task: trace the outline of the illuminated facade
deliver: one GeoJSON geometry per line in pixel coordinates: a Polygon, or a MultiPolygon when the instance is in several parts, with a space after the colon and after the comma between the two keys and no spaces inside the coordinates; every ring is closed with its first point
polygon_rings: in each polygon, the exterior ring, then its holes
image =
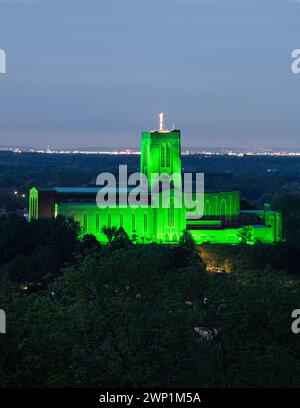
{"type": "MultiPolygon", "coordinates": [[[[82,232],[95,235],[100,242],[107,243],[107,238],[102,231],[103,227],[123,227],[131,239],[137,243],[177,243],[183,231],[189,230],[197,243],[219,243],[236,244],[242,241],[251,244],[259,241],[263,243],[274,243],[282,240],[282,228],[281,213],[270,210],[270,206],[266,203],[263,210],[241,211],[240,206],[240,195],[238,191],[222,191],[204,190],[203,215],[195,218],[190,216],[189,212],[184,206],[177,208],[174,189],[182,189],[181,142],[179,130],[166,131],[163,127],[162,119],[159,131],[142,132],[142,138],[140,171],[148,177],[149,187],[148,205],[129,207],[123,207],[119,205],[99,208],[96,203],[96,198],[99,188],[31,188],[29,198],[29,216],[31,220],[41,217],[54,217],[60,214],[67,217],[72,217],[81,224],[82,232]],[[152,206],[153,196],[150,191],[153,186],[152,173],[171,175],[175,173],[179,175],[172,185],[169,208],[164,208],[160,205],[161,191],[156,198],[157,202],[156,208],[152,206]]],[[[118,200],[123,194],[127,197],[130,191],[126,189],[116,188],[118,200]]]]}

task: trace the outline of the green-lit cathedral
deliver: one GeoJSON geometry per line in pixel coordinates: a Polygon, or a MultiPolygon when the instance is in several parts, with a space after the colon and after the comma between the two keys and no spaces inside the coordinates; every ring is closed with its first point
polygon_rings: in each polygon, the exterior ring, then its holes
{"type": "MultiPolygon", "coordinates": [[[[163,208],[159,199],[156,208],[151,205],[151,175],[154,173],[171,175],[175,173],[182,175],[181,158],[181,142],[179,130],[165,131],[161,123],[160,129],[142,133],[141,156],[140,171],[148,177],[149,185],[149,205],[140,205],[124,207],[120,205],[99,208],[96,203],[96,198],[99,188],[82,187],[74,188],[63,187],[49,188],[40,188],[34,187],[30,190],[29,203],[29,219],[33,220],[42,217],[55,217],[59,215],[73,218],[80,223],[83,233],[94,234],[101,243],[107,242],[107,236],[102,232],[103,227],[123,227],[131,239],[137,243],[149,243],[153,242],[165,244],[177,243],[184,230],[189,230],[196,243],[217,243],[236,244],[242,241],[251,244],[256,242],[269,243],[274,243],[282,240],[282,228],[281,213],[270,210],[269,204],[265,204],[264,209],[241,211],[240,206],[240,191],[225,191],[205,190],[204,195],[202,215],[198,217],[192,216],[185,207],[177,208],[171,195],[171,203],[170,208],[163,208]]],[[[119,197],[129,194],[129,189],[117,188],[116,192],[119,197]]]]}

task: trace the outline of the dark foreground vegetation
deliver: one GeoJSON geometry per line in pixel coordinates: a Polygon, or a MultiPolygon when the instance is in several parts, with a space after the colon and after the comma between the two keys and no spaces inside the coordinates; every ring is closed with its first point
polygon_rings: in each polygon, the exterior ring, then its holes
{"type": "MultiPolygon", "coordinates": [[[[198,251],[188,233],[184,234],[179,245],[174,247],[151,245],[143,246],[133,245],[123,230],[115,231],[109,245],[103,247],[91,236],[81,236],[77,223],[59,217],[55,220],[41,220],[31,223],[17,217],[1,217],[0,222],[0,304],[7,314],[7,335],[0,335],[0,383],[2,387],[83,387],[120,386],[139,387],[143,386],[234,387],[291,387],[300,385],[300,344],[297,336],[291,332],[291,311],[299,306],[300,284],[264,262],[252,266],[250,262],[236,263],[229,274],[207,273],[198,251]]],[[[253,246],[250,251],[260,253],[260,247],[253,246]]],[[[251,247],[234,247],[241,252],[251,247]]]]}

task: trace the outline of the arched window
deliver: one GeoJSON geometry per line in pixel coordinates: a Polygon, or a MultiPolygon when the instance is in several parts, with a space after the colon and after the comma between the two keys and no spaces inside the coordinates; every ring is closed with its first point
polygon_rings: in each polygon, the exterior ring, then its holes
{"type": "Polygon", "coordinates": [[[170,203],[170,206],[168,210],[168,225],[169,227],[173,227],[174,225],[174,204],[172,200],[170,203]]]}
{"type": "Polygon", "coordinates": [[[209,216],[211,215],[210,204],[209,200],[207,200],[205,204],[205,211],[204,216],[210,217],[209,216]]]}
{"type": "Polygon", "coordinates": [[[170,144],[167,144],[166,157],[166,167],[170,167],[171,163],[171,148],[170,144]]]}
{"type": "Polygon", "coordinates": [[[225,221],[226,221],[226,201],[223,199],[222,198],[220,205],[220,215],[222,220],[225,221]]]}
{"type": "Polygon", "coordinates": [[[229,198],[229,208],[228,212],[231,217],[233,215],[232,200],[232,195],[230,195],[229,198]]]}
{"type": "Polygon", "coordinates": [[[221,216],[225,216],[226,212],[226,203],[224,199],[222,199],[220,205],[220,214],[221,216]]]}
{"type": "Polygon", "coordinates": [[[96,232],[99,232],[100,230],[100,214],[98,213],[96,213],[96,232]]]}
{"type": "Polygon", "coordinates": [[[161,167],[165,167],[165,146],[163,143],[161,146],[161,167]]]}
{"type": "Polygon", "coordinates": [[[32,200],[32,209],[33,219],[38,219],[38,205],[36,197],[33,197],[32,200]]]}
{"type": "Polygon", "coordinates": [[[30,212],[29,210],[30,214],[30,218],[33,219],[34,218],[33,211],[33,200],[31,196],[30,198],[30,212]]]}

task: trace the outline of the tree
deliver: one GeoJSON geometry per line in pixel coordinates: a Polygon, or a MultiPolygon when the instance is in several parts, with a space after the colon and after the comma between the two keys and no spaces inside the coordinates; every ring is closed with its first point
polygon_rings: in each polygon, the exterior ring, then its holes
{"type": "Polygon", "coordinates": [[[117,229],[116,227],[112,227],[104,226],[101,230],[104,235],[105,235],[107,239],[109,244],[111,244],[114,236],[117,231],[117,229]]]}
{"type": "Polygon", "coordinates": [[[191,234],[188,230],[184,230],[180,238],[178,245],[181,247],[185,248],[192,253],[195,252],[196,252],[196,245],[194,239],[191,234]]]}
{"type": "Polygon", "coordinates": [[[127,247],[130,245],[132,245],[132,243],[128,235],[123,228],[124,227],[120,227],[115,233],[112,240],[111,244],[114,249],[119,249],[127,247]]]}
{"type": "Polygon", "coordinates": [[[57,276],[60,276],[60,270],[65,263],[73,263],[76,255],[80,249],[80,243],[79,239],[80,229],[79,224],[70,218],[66,218],[59,216],[53,219],[45,218],[30,222],[25,219],[20,217],[0,217],[0,266],[2,265],[13,281],[19,285],[29,283],[35,285],[39,284],[46,285],[57,276]]]}
{"type": "Polygon", "coordinates": [[[240,240],[241,244],[245,244],[249,243],[253,241],[253,230],[252,226],[244,226],[241,231],[237,232],[239,233],[237,234],[240,240]]]}
{"type": "Polygon", "coordinates": [[[191,234],[187,229],[182,234],[179,240],[179,243],[174,247],[173,252],[173,261],[174,267],[183,267],[192,264],[197,264],[199,265],[203,263],[201,259],[194,240],[191,234]]]}
{"type": "Polygon", "coordinates": [[[98,253],[101,251],[102,247],[101,243],[97,240],[95,236],[91,234],[85,234],[81,240],[81,246],[80,244],[81,250],[84,256],[85,255],[93,253],[98,253]]]}

